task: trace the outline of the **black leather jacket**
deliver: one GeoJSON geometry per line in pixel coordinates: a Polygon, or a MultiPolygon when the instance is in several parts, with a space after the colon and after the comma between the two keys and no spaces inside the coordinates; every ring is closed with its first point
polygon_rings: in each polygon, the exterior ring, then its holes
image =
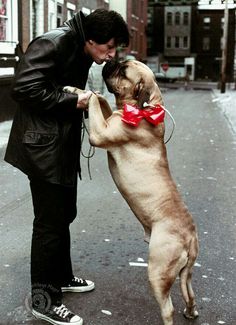
{"type": "Polygon", "coordinates": [[[77,95],[64,93],[61,89],[66,85],[74,86],[84,89],[88,75],[88,71],[92,63],[92,59],[85,55],[83,50],[84,44],[83,36],[75,18],[64,26],[49,32],[33,40],[22,58],[13,84],[12,95],[19,105],[14,118],[5,156],[5,160],[22,171],[30,177],[36,177],[52,183],[67,185],[73,185],[80,169],[81,126],[83,111],[76,108],[77,100],[77,95]]]}

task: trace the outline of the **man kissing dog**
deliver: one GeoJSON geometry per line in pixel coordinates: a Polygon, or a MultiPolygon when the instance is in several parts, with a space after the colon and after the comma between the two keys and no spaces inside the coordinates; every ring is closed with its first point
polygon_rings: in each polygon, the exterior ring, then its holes
{"type": "MultiPolygon", "coordinates": [[[[144,64],[138,61],[132,60],[121,62],[110,61],[106,64],[103,70],[103,76],[109,91],[115,95],[117,110],[113,112],[104,97],[94,94],[90,97],[89,106],[89,128],[90,132],[89,139],[93,146],[102,148],[107,150],[110,173],[118,189],[144,228],[145,234],[145,239],[149,244],[148,277],[156,299],[159,304],[164,325],[173,325],[173,316],[174,310],[170,294],[170,290],[176,278],[180,276],[180,286],[186,306],[184,313],[185,317],[193,319],[198,316],[193,289],[191,284],[192,270],[198,254],[198,239],[196,227],[192,217],[184,203],[169,170],[166,148],[164,138],[165,129],[164,125],[165,111],[161,94],[152,71],[144,64]]],[[[80,93],[81,91],[72,87],[66,87],[65,91],[80,93]]]]}

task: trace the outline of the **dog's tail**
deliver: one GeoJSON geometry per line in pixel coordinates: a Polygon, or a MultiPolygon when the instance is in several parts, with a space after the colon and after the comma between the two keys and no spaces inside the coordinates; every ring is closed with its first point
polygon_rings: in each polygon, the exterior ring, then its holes
{"type": "Polygon", "coordinates": [[[192,270],[193,266],[198,254],[198,243],[197,238],[193,238],[190,243],[189,249],[188,260],[186,264],[182,270],[180,272],[180,283],[182,294],[186,304],[186,306],[192,306],[192,308],[195,304],[195,296],[193,291],[191,282],[192,276],[192,270]]]}

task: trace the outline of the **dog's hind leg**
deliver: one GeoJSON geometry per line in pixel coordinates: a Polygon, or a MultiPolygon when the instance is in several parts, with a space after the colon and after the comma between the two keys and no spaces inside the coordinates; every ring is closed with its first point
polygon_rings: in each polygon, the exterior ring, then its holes
{"type": "Polygon", "coordinates": [[[152,231],[149,247],[149,254],[148,271],[149,281],[153,290],[156,299],[159,305],[164,325],[173,325],[173,319],[174,309],[171,298],[170,293],[171,288],[176,278],[180,271],[187,262],[187,258],[186,254],[182,257],[182,247],[177,247],[181,245],[176,244],[176,242],[172,243],[171,242],[167,233],[158,234],[152,231]]]}
{"type": "Polygon", "coordinates": [[[173,325],[173,317],[174,309],[171,298],[170,294],[170,290],[175,279],[171,274],[168,274],[167,269],[163,264],[159,264],[159,257],[157,253],[155,258],[151,252],[149,258],[148,269],[148,273],[149,281],[153,291],[155,297],[159,305],[164,325],[173,325]]]}
{"type": "Polygon", "coordinates": [[[186,318],[193,319],[199,316],[196,307],[195,297],[191,282],[192,276],[192,269],[197,256],[198,247],[197,242],[197,240],[193,240],[190,245],[191,245],[189,254],[189,258],[187,263],[185,267],[181,270],[180,275],[180,282],[182,294],[186,305],[186,307],[184,311],[184,315],[186,318]]]}
{"type": "Polygon", "coordinates": [[[186,307],[184,311],[184,315],[186,318],[193,319],[197,317],[198,316],[198,312],[196,309],[196,305],[194,292],[192,288],[191,280],[192,276],[192,270],[188,268],[190,267],[188,265],[181,271],[180,276],[180,281],[182,294],[186,305],[186,307]]]}

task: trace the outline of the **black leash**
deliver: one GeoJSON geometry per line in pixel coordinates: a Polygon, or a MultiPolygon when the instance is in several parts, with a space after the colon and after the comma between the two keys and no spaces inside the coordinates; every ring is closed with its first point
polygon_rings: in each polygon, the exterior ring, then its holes
{"type": "Polygon", "coordinates": [[[89,131],[86,125],[85,120],[84,113],[83,115],[82,122],[82,126],[81,143],[81,155],[88,160],[87,161],[88,172],[90,180],[92,180],[91,174],[90,163],[90,159],[94,156],[95,152],[95,147],[90,144],[89,147],[88,153],[86,155],[83,151],[83,145],[86,133],[89,137],[89,131]]]}

